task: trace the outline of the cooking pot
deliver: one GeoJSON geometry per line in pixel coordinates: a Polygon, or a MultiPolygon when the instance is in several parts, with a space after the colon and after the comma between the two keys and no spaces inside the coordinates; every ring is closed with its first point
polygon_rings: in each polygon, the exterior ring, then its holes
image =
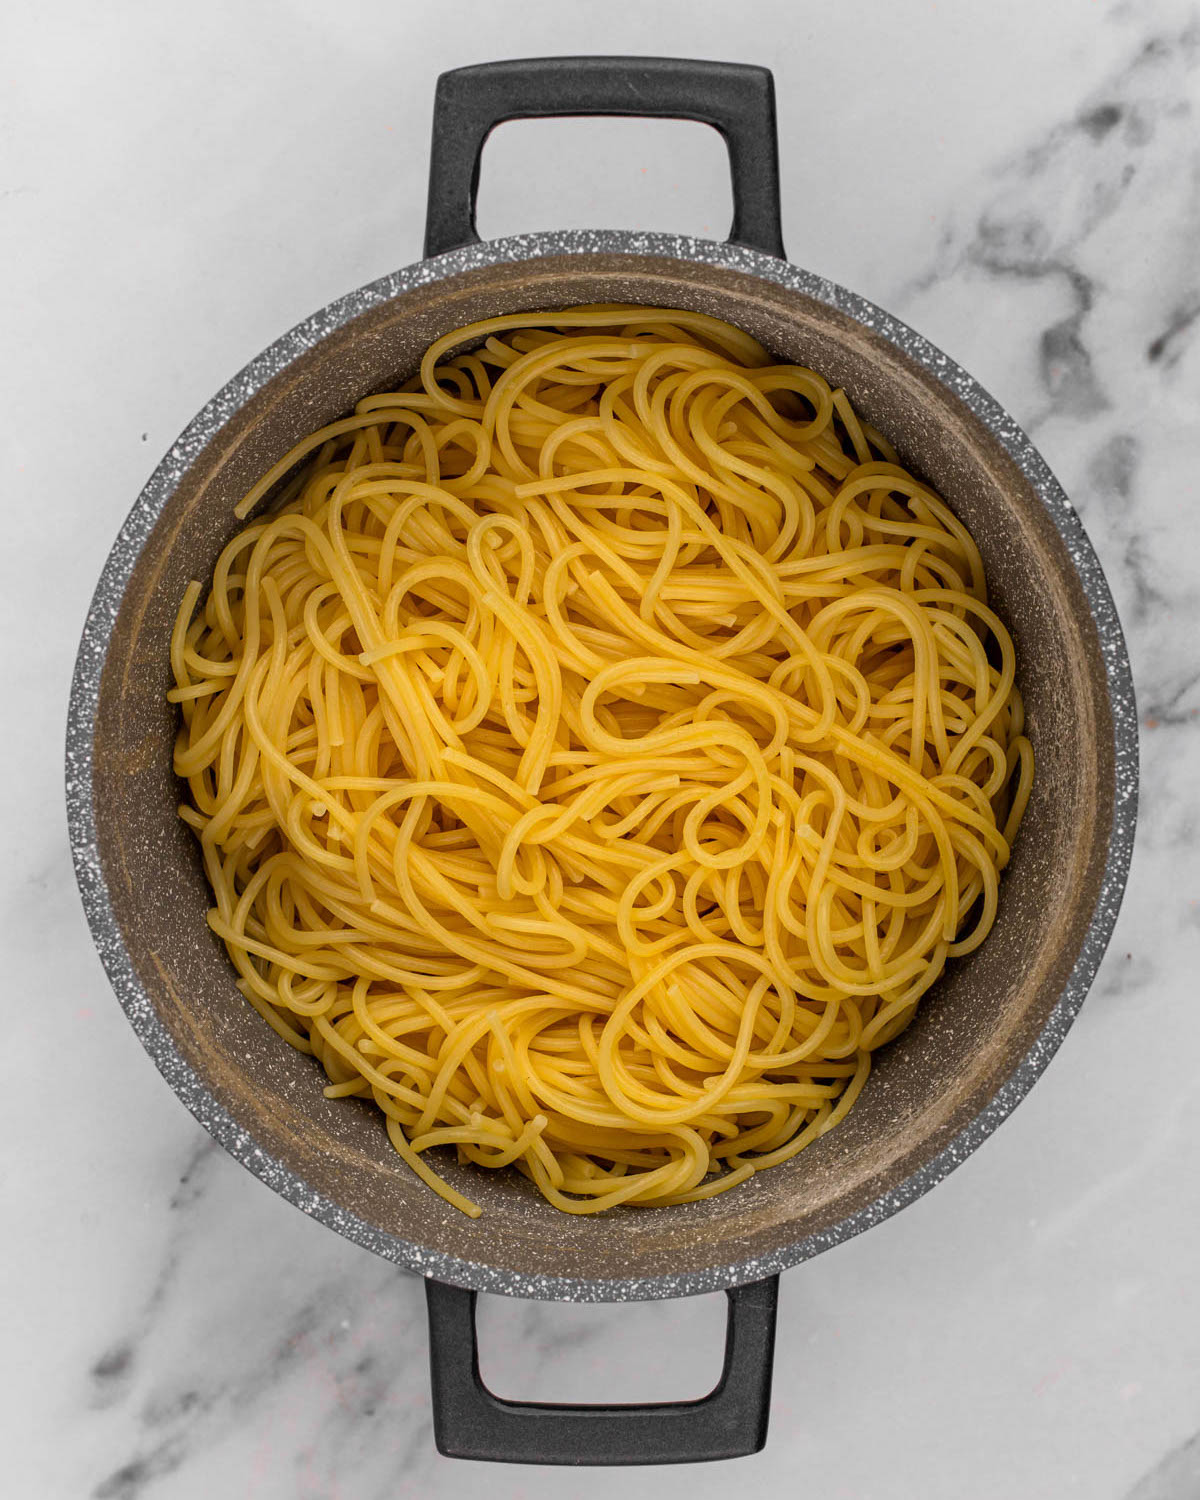
{"type": "Polygon", "coordinates": [[[131,1024],[169,1083],[209,1132],[270,1187],[342,1235],[427,1279],[436,1442],[452,1456],[550,1463],[676,1462],[752,1453],[765,1441],[778,1273],[881,1221],[931,1188],[978,1146],[1023,1096],[1058,1046],[1082,1002],[1114,923],[1131,853],[1136,801],[1136,720],[1127,654],[1109,590],[1077,516],[1042,459],[1012,419],[947,356],[876,306],[782,259],[772,75],[763,68],[657,59],[581,58],[502,63],[450,72],[439,80],[434,117],[425,260],[343,297],[280,338],[213,398],[164,457],[132,510],[106,564],[87,618],[72,688],[66,787],[77,876],[96,945],[131,1024]],[[522,1176],[438,1163],[484,1210],[472,1221],[431,1193],[394,1155],[373,1106],[323,1097],[319,1066],[284,1043],[240,997],[225,949],[205,925],[209,896],[195,841],[175,814],[180,792],[171,764],[177,714],[166,702],[170,627],[188,579],[205,578],[236,529],[234,503],[295,441],[413,373],[426,346],[451,329],[498,314],[600,302],[642,303],[707,312],[749,331],[780,358],[820,370],[948,501],[980,545],[995,607],[1012,630],[1037,770],[1031,802],[1003,880],[995,928],[980,949],[951,965],[905,1033],[880,1053],[866,1089],[846,1121],[795,1158],[707,1201],[578,1217],[556,1212],[522,1176]],[[480,244],[473,223],[482,144],[505,118],[585,114],[683,117],[712,124],[728,142],[735,212],[728,242],[615,231],[540,233],[480,244]],[[473,1329],[475,1293],[596,1301],[670,1298],[721,1289],[730,1293],[725,1374],[702,1401],[639,1407],[561,1407],[498,1400],[480,1382],[473,1329]]]}

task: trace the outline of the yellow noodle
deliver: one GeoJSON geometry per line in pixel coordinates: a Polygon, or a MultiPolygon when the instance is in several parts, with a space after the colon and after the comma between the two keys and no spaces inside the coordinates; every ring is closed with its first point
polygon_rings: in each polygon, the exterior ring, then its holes
{"type": "Polygon", "coordinates": [[[245,518],[288,477],[272,511],[246,525],[221,553],[208,590],[188,584],[171,641],[184,821],[198,836],[215,900],[209,924],[227,945],[247,1001],[291,1044],[316,1055],[329,1077],[328,1096],[372,1098],[398,1154],[435,1191],[469,1215],[480,1209],[439,1177],[423,1154],[438,1147],[477,1167],[515,1166],[564,1212],[704,1200],[795,1154],[841,1121],[868,1079],[872,1051],[901,1032],[947,962],[984,941],[1034,774],[1011,637],[987,603],[982,560],[966,528],[818,373],[775,363],[748,335],[700,314],[612,305],[490,319],[439,338],[405,389],[374,396],[282,457],[236,508],[245,518]]]}

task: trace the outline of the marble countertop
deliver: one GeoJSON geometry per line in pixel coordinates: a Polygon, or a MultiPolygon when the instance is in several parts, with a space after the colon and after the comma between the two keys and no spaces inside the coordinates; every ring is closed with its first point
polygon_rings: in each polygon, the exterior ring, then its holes
{"type": "MultiPolygon", "coordinates": [[[[68,679],[88,597],[116,530],[158,457],[212,392],[278,333],[338,294],[420,256],[431,89],[440,69],[501,56],[579,51],[692,54],[770,63],[779,87],[785,240],[792,259],[862,292],[916,326],[968,368],[1027,427],[1079,508],[1109,576],[1129,638],[1143,729],[1143,813],[1125,909],[1092,994],[1061,1052],[1018,1112],[946,1183],[893,1220],[783,1277],[772,1430],[764,1453],[729,1465],[621,1473],[629,1500],[809,1490],[835,1500],[1193,1500],[1200,1495],[1200,1308],[1197,1304],[1200,900],[1200,20],[1184,0],[792,3],[420,4],[316,1],[58,4],[9,7],[0,58],[0,258],[5,289],[3,641],[20,707],[3,735],[5,1017],[2,1319],[5,1495],[13,1500],[444,1500],[484,1487],[498,1499],[607,1495],[613,1474],[460,1465],[437,1456],[431,1438],[422,1287],[280,1201],[214,1147],[156,1074],[112,997],[85,928],[67,853],[59,766],[68,679]]],[[[719,147],[696,126],[573,122],[508,127],[488,150],[480,208],[484,233],[602,224],[721,235],[730,202],[719,147]]],[[[723,1297],[664,1304],[589,1308],[483,1299],[484,1372],[503,1394],[558,1399],[665,1399],[702,1394],[719,1365],[723,1297]]]]}

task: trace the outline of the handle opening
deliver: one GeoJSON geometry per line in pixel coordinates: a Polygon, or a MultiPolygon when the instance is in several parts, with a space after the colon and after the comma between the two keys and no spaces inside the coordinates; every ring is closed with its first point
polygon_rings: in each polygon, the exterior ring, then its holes
{"type": "Polygon", "coordinates": [[[486,1295],[477,1301],[476,1317],[481,1379],[488,1390],[508,1401],[610,1404],[700,1399],[712,1393],[721,1375],[727,1316],[727,1298],[720,1292],[678,1299],[632,1303],[530,1303],[526,1300],[486,1295]]]}
{"type": "Polygon", "coordinates": [[[599,226],[633,231],[673,233],[718,240],[727,236],[734,215],[727,148],[716,129],[699,122],[670,119],[635,119],[608,115],[503,121],[488,137],[483,148],[476,211],[477,232],[484,241],[536,231],[593,229],[599,226]]]}

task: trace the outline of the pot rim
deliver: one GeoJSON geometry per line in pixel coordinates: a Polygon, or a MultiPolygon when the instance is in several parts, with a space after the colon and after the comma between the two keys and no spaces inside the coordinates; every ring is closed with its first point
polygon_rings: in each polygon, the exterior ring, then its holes
{"type": "Polygon", "coordinates": [[[203,1127],[238,1161],[291,1203],[348,1239],[409,1270],[463,1288],[538,1299],[592,1302],[652,1300],[723,1290],[774,1275],[883,1221],[927,1192],[971,1154],[1020,1102],[1057,1050],[1083,1002],[1109,940],[1126,883],[1136,824],[1138,776],[1137,716],[1129,660],[1116,609],[1100,563],[1068,498],[1023,430],[984,389],[934,345],[888,313],[835,283],[748,247],[677,235],[588,230],[527,234],[468,246],[400,269],[336,300],[292,328],[240,371],[191,421],[150,476],[113,545],[88,610],[72,681],[66,743],[66,794],[71,848],[85,913],[106,973],[135,1032],[163,1076],[203,1127]],[[436,1252],[369,1223],[320,1193],[259,1145],[220,1103],[180,1052],[144,990],[117,924],[100,860],[93,791],[92,751],[101,680],[111,634],[134,567],[162,510],[197,456],[260,388],[345,323],[407,291],[475,269],[542,258],[600,253],[665,258],[734,270],[793,290],[848,315],[897,347],[947,386],[1002,445],[1041,500],[1069,552],[1091,609],[1103,656],[1114,735],[1114,811],[1100,891],[1075,964],[1047,1021],[1025,1056],[985,1106],[939,1153],[891,1190],[831,1226],[763,1256],[688,1273],[624,1279],[532,1276],[436,1252]]]}

